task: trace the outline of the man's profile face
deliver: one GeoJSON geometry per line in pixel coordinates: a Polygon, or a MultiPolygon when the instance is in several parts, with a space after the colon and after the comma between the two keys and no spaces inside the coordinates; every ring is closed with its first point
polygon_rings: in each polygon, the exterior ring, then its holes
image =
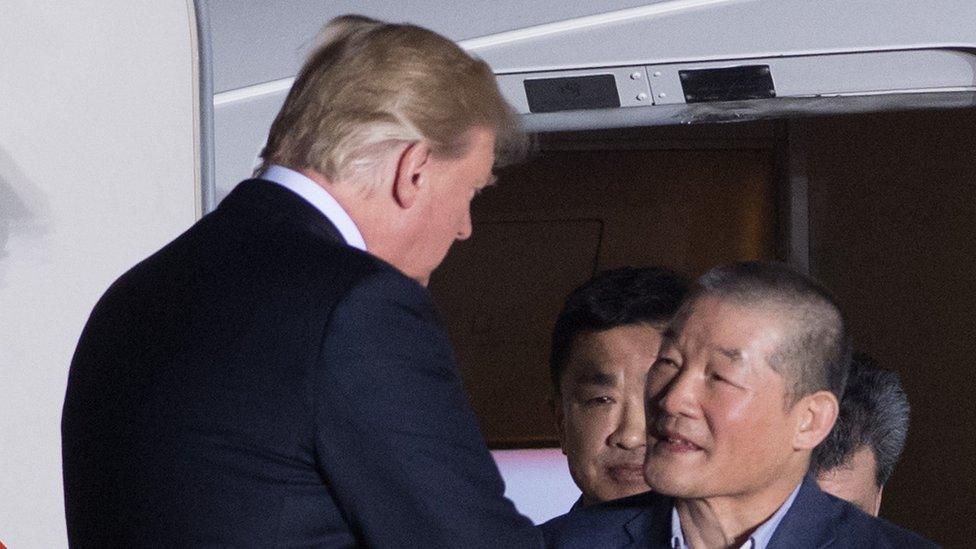
{"type": "Polygon", "coordinates": [[[774,311],[753,309],[709,296],[696,299],[690,312],[678,319],[663,342],[659,356],[648,374],[648,453],[645,465],[645,477],[653,490],[681,498],[732,497],[758,493],[795,467],[793,439],[795,421],[786,407],[784,378],[768,366],[768,358],[784,338],[787,324],[774,311]]]}
{"type": "Polygon", "coordinates": [[[882,489],[876,485],[876,461],[874,453],[869,446],[863,446],[854,453],[849,462],[820,474],[817,479],[818,484],[822,490],[839,498],[849,501],[867,513],[875,516],[879,513],[882,489]]]}
{"type": "Polygon", "coordinates": [[[493,183],[492,169],[494,162],[495,135],[490,130],[475,128],[469,132],[470,146],[465,154],[456,158],[430,157],[431,165],[424,200],[417,212],[419,228],[411,245],[411,251],[405,260],[408,264],[403,267],[404,272],[413,278],[426,284],[434,270],[440,265],[454,241],[467,239],[472,233],[470,206],[475,195],[483,188],[493,183]]]}
{"type": "Polygon", "coordinates": [[[641,323],[621,326],[597,332],[583,332],[575,337],[560,383],[560,393],[555,404],[562,448],[568,459],[571,475],[583,494],[582,502],[586,505],[646,492],[648,487],[643,477],[643,463],[646,445],[646,426],[644,412],[644,389],[648,370],[656,357],[661,338],[660,331],[651,325],[641,323]]]}

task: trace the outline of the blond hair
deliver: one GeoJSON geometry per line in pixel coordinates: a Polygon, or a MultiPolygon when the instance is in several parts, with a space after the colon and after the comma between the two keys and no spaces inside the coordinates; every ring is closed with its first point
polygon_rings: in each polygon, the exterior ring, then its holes
{"type": "Polygon", "coordinates": [[[496,136],[496,154],[500,162],[510,161],[525,150],[525,138],[519,129],[517,117],[501,95],[490,67],[441,35],[413,25],[391,24],[352,14],[331,20],[323,29],[321,44],[312,52],[302,68],[270,130],[268,141],[261,155],[263,162],[259,172],[272,163],[299,169],[312,169],[337,182],[358,177],[384,160],[387,152],[404,143],[427,141],[434,154],[453,158],[467,153],[469,130],[479,126],[493,131],[496,136]]]}

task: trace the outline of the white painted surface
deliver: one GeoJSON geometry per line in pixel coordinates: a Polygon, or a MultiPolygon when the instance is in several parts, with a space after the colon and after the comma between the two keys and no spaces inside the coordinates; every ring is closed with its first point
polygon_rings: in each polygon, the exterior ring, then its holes
{"type": "MultiPolygon", "coordinates": [[[[322,24],[332,17],[352,11],[394,21],[406,20],[440,31],[484,59],[500,74],[573,70],[585,75],[592,68],[657,67],[661,74],[646,97],[638,101],[626,73],[618,81],[623,106],[647,105],[617,112],[573,112],[527,116],[526,128],[548,131],[749,119],[770,115],[776,107],[784,117],[794,111],[820,114],[906,108],[904,104],[951,107],[970,104],[972,95],[953,98],[915,98],[907,99],[878,97],[868,102],[823,101],[783,103],[783,96],[803,96],[889,93],[920,90],[973,91],[975,57],[967,51],[976,48],[976,3],[971,0],[819,0],[645,0],[608,0],[602,3],[533,2],[454,2],[449,9],[421,9],[417,1],[364,3],[299,0],[284,5],[262,0],[208,0],[214,36],[216,193],[218,200],[250,173],[257,152],[305,54],[313,46],[322,24]],[[724,65],[743,59],[760,59],[771,65],[779,99],[734,107],[699,105],[685,109],[677,69],[724,65]],[[866,54],[943,47],[945,52],[866,54]]],[[[524,113],[528,111],[520,76],[504,76],[500,79],[507,97],[524,113]]]]}
{"type": "Polygon", "coordinates": [[[976,3],[968,0],[763,0],[608,0],[598,3],[573,3],[548,0],[528,3],[509,0],[489,2],[452,2],[449,9],[428,9],[429,1],[373,2],[297,0],[286,5],[262,0],[208,0],[213,27],[215,90],[220,94],[270,84],[276,90],[287,88],[324,22],[344,13],[360,13],[386,20],[414,22],[446,35],[486,60],[497,73],[531,72],[616,66],[700,62],[771,57],[939,48],[966,50],[976,47],[976,33],[971,22],[976,18],[976,3]]]}
{"type": "Polygon", "coordinates": [[[370,1],[354,0],[290,0],[283,2],[264,0],[199,0],[206,3],[212,21],[214,64],[214,88],[217,93],[292,76],[297,72],[316,34],[329,19],[341,14],[356,13],[388,21],[417,23],[456,40],[465,40],[530,27],[660,2],[669,0],[601,0],[597,2],[568,2],[563,0],[468,0],[457,2],[440,2],[429,0],[370,1]]]}
{"type": "Polygon", "coordinates": [[[492,452],[506,485],[506,496],[514,502],[518,510],[537,524],[568,512],[581,494],[570,475],[566,458],[559,449],[531,449],[529,450],[497,450],[492,452]]]}
{"type": "Polygon", "coordinates": [[[196,218],[194,57],[192,11],[186,0],[80,0],[72,2],[25,0],[3,0],[0,22],[0,391],[0,540],[12,549],[66,546],[60,453],[60,417],[69,363],[81,329],[98,297],[118,275],[188,227],[196,218]]]}
{"type": "Polygon", "coordinates": [[[478,45],[473,50],[500,73],[541,71],[608,66],[698,62],[769,57],[935,48],[970,49],[976,42],[972,21],[976,19],[976,3],[969,0],[802,0],[669,0],[650,6],[620,11],[617,16],[586,17],[514,32],[503,33],[466,43],[478,45]]]}

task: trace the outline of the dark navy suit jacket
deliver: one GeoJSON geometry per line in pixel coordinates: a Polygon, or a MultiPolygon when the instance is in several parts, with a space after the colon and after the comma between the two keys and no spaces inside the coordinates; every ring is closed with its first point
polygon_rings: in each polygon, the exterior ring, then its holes
{"type": "Polygon", "coordinates": [[[438,322],[427,291],[384,262],[343,244],[337,230],[319,211],[286,189],[267,181],[249,180],[238,186],[216,211],[117,280],[97,304],[85,328],[72,362],[62,421],[65,500],[69,541],[77,547],[208,546],[539,547],[541,535],[503,496],[503,482],[485,446],[459,379],[450,344],[438,322]]]}
{"type": "MultiPolygon", "coordinates": [[[[849,503],[822,492],[810,477],[804,480],[797,497],[770,539],[768,549],[813,549],[826,548],[837,549],[928,548],[936,545],[910,532],[885,521],[868,515],[849,503]]],[[[647,493],[580,509],[554,519],[542,525],[547,546],[554,548],[640,548],[671,549],[671,516],[673,498],[653,493],[647,493]]]]}

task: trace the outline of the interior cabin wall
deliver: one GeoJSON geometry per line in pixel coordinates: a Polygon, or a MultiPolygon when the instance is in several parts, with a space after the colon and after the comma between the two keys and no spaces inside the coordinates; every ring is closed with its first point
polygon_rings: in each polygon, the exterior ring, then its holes
{"type": "Polygon", "coordinates": [[[771,125],[729,127],[703,138],[698,128],[583,133],[544,136],[539,153],[525,164],[502,172],[499,184],[476,199],[473,208],[474,236],[456,246],[430,285],[451,333],[463,377],[489,445],[495,448],[551,447],[558,443],[547,401],[552,391],[547,366],[551,328],[568,292],[597,272],[614,267],[664,265],[694,277],[715,264],[736,260],[778,257],[779,197],[775,166],[777,155],[776,128],[771,125]]]}
{"type": "Polygon", "coordinates": [[[858,348],[876,357],[883,367],[899,372],[914,410],[907,448],[885,491],[882,516],[948,546],[966,546],[976,534],[970,518],[976,507],[976,442],[971,432],[976,420],[971,371],[976,349],[976,285],[976,149],[976,110],[952,110],[805,119],[787,123],[680,127],[545,135],[541,154],[526,166],[505,173],[500,183],[474,202],[475,237],[458,245],[431,284],[454,339],[465,378],[488,439],[496,447],[552,445],[551,417],[546,406],[548,334],[566,292],[595,271],[626,264],[668,264],[693,277],[713,263],[750,256],[785,258],[808,268],[835,293],[846,313],[858,348]],[[715,231],[715,223],[729,223],[729,213],[750,205],[710,199],[707,182],[756,180],[772,181],[776,212],[759,216],[776,234],[758,249],[715,244],[708,237],[728,238],[728,230],[715,231]],[[690,209],[674,196],[701,198],[702,210],[728,214],[689,220],[690,209]],[[809,258],[791,257],[808,247],[809,258]],[[693,249],[705,252],[697,258],[687,254],[693,249]]]}
{"type": "Polygon", "coordinates": [[[976,533],[972,517],[976,507],[976,414],[974,369],[976,358],[976,109],[837,117],[797,122],[793,133],[805,142],[810,213],[811,271],[835,292],[849,319],[856,346],[875,357],[883,367],[899,372],[913,408],[906,451],[884,492],[882,516],[951,547],[971,546],[976,533]]]}

